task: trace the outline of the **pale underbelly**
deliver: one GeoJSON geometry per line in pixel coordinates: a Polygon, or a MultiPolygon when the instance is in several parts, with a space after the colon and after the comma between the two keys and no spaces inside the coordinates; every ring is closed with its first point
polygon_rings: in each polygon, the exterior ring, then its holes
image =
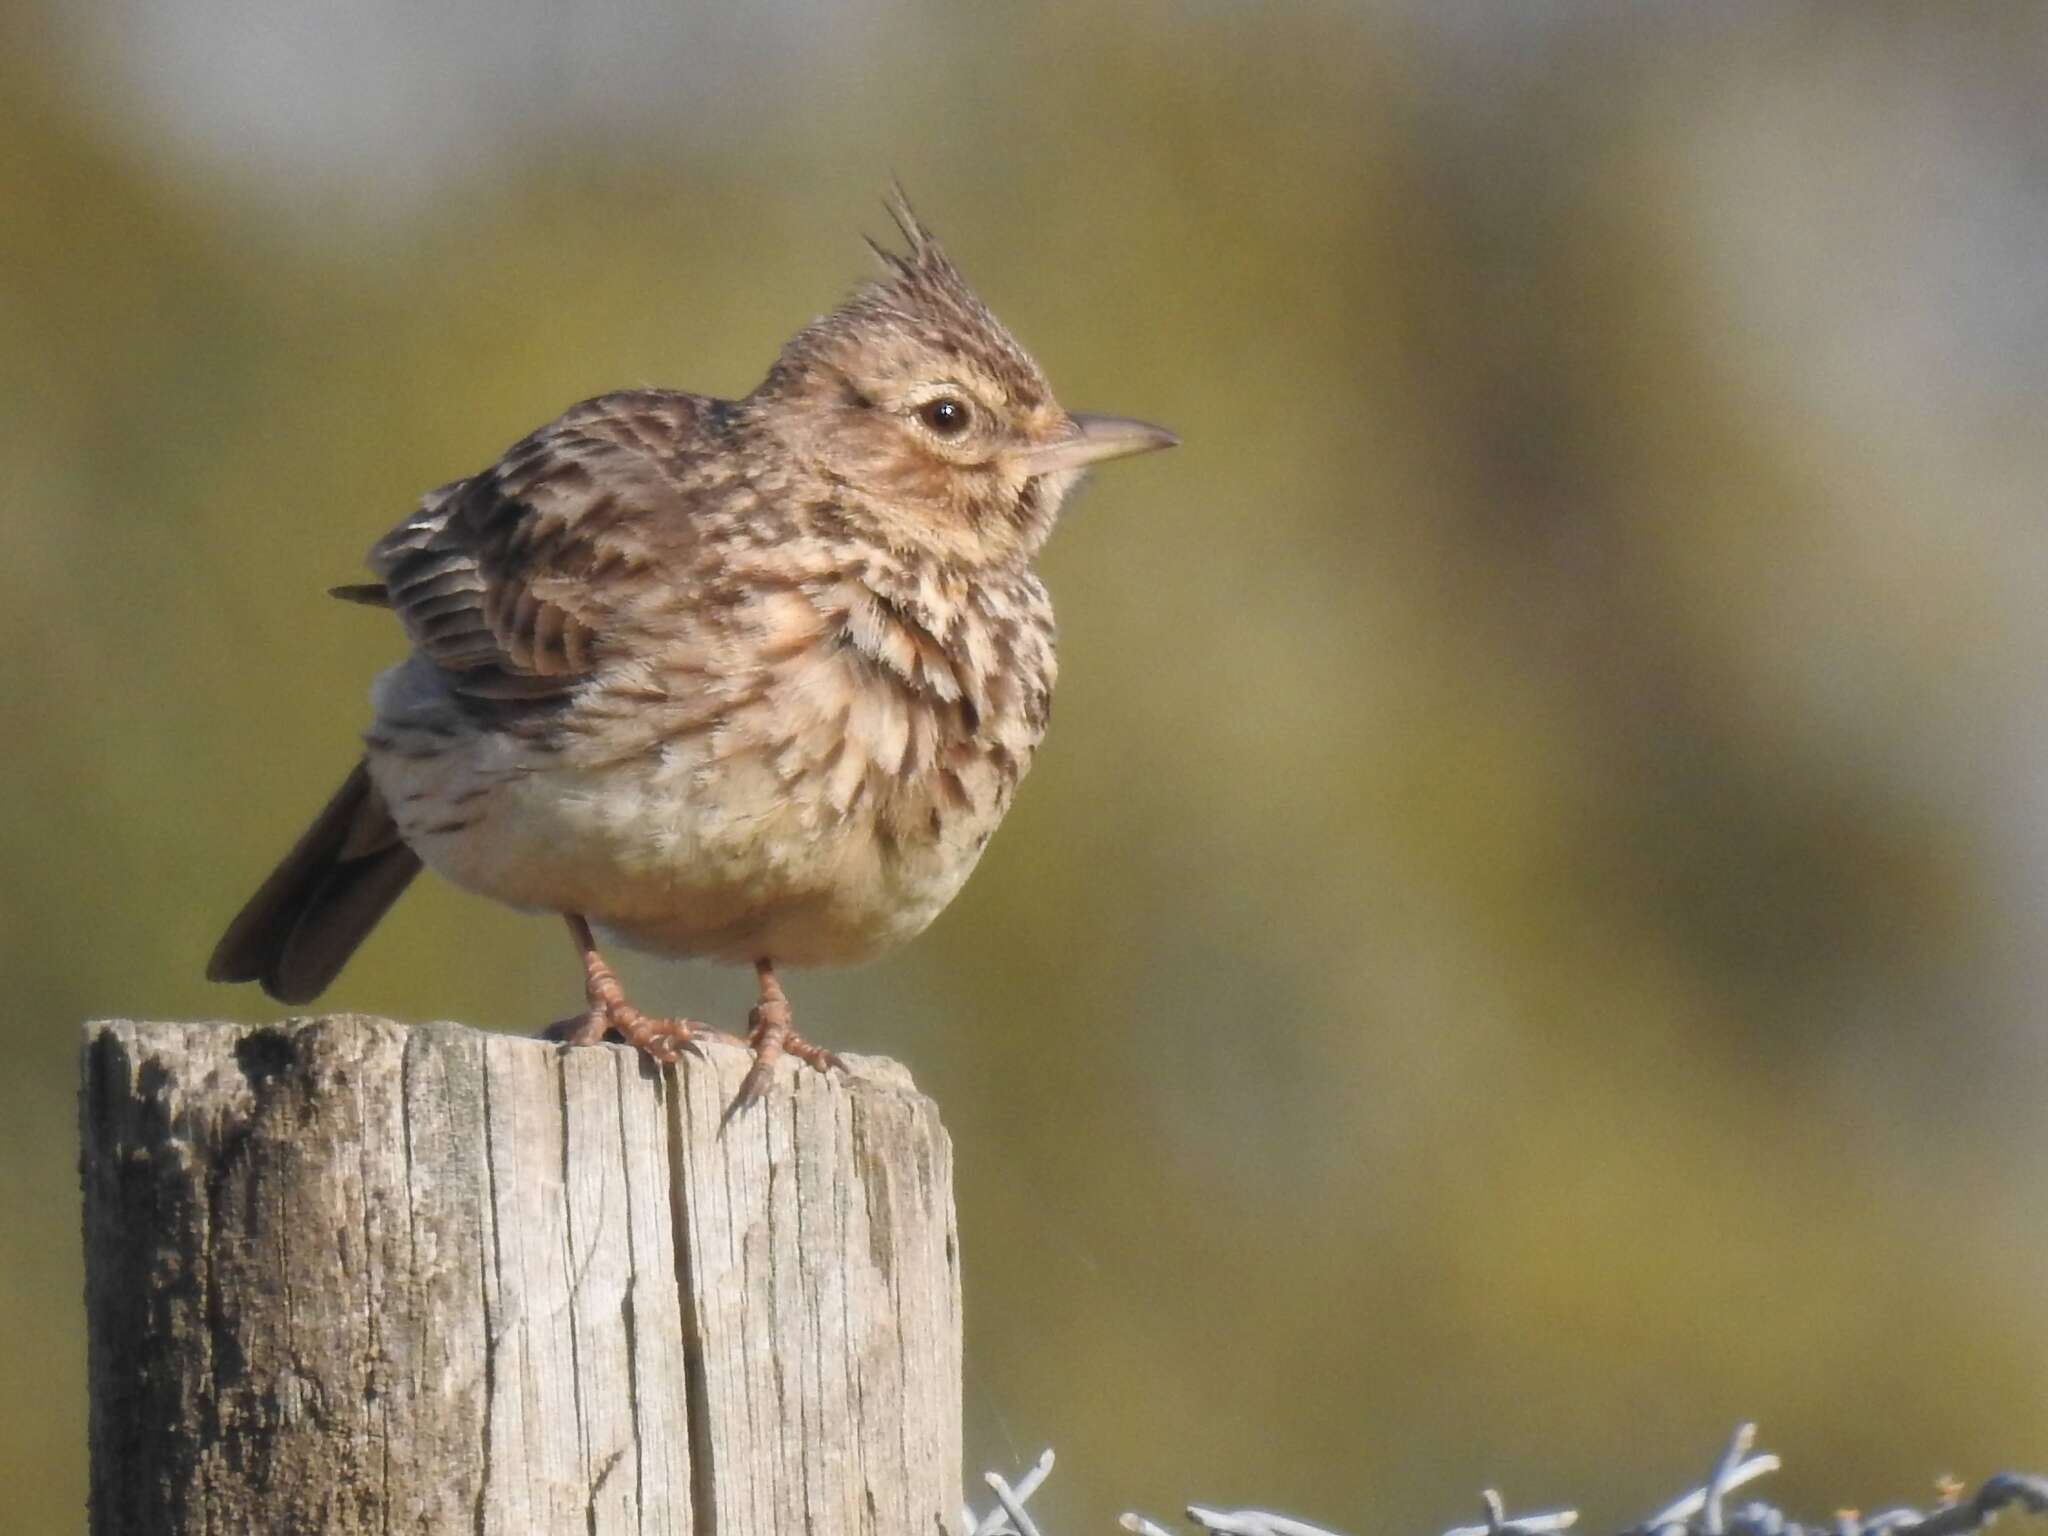
{"type": "Polygon", "coordinates": [[[934,828],[921,817],[890,817],[891,826],[916,825],[920,836],[882,835],[874,812],[839,813],[814,781],[782,782],[763,760],[725,762],[712,769],[658,755],[601,769],[489,761],[494,745],[486,738],[429,759],[371,753],[371,770],[407,841],[427,865],[457,885],[524,910],[580,914],[627,946],[655,953],[745,963],[764,957],[789,965],[846,965],[870,959],[920,933],[956,894],[974,867],[996,819],[961,810],[934,828]]]}

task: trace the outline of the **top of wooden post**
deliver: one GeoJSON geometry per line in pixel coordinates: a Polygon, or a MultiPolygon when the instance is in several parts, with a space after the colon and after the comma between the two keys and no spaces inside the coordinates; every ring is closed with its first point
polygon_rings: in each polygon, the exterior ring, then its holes
{"type": "Polygon", "coordinates": [[[955,1528],[960,1510],[959,1291],[949,1143],[932,1105],[894,1062],[851,1057],[845,1078],[784,1065],[766,1102],[724,1121],[750,1056],[714,1041],[707,1060],[657,1072],[634,1052],[345,1015],[253,1025],[100,1022],[86,1027],[82,1095],[92,1406],[92,1529],[102,1533],[217,1528],[541,1532],[938,1532],[955,1528]]]}

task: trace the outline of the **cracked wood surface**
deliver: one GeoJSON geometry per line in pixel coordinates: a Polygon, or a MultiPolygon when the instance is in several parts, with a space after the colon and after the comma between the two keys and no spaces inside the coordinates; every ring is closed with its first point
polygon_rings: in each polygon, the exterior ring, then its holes
{"type": "Polygon", "coordinates": [[[542,1532],[934,1536],[955,1528],[960,1502],[960,1312],[949,1142],[932,1107],[894,1062],[850,1057],[851,1079],[829,1079],[786,1063],[767,1102],[720,1126],[749,1058],[713,1042],[708,1061],[657,1074],[624,1047],[572,1048],[462,1028],[336,1015],[269,1026],[107,1022],[87,1026],[81,1100],[91,1399],[91,1530],[100,1536],[211,1532],[542,1532]]]}

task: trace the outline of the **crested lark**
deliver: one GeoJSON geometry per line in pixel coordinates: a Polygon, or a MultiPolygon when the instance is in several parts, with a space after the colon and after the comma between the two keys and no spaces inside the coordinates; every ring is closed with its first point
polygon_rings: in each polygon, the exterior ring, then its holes
{"type": "Polygon", "coordinates": [[[694,1048],[691,1022],[647,1017],[631,1006],[597,949],[591,927],[645,951],[755,965],[761,998],[749,1017],[755,1062],[738,1102],[757,1098],[783,1052],[823,1068],[837,1059],[796,1036],[775,966],[857,963],[917,935],[958,892],[1007,808],[1045,730],[1056,671],[1052,608],[1031,564],[1073,483],[1092,462],[1173,445],[1172,433],[1137,421],[1062,411],[1035,362],[985,308],[898,194],[891,207],[910,249],[880,254],[886,273],[789,342],[759,388],[737,402],[655,390],[611,394],[575,406],[480,473],[436,490],[368,556],[378,582],[337,593],[392,609],[414,652],[375,681],[364,759],[220,940],[207,972],[298,1004],[321,993],[423,864],[473,892],[565,919],[583,963],[587,1011],[553,1031],[574,1044],[616,1035],[663,1064],[694,1048]]]}

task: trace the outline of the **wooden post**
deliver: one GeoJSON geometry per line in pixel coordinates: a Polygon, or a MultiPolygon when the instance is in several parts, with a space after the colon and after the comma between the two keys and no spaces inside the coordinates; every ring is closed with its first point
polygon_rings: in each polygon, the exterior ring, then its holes
{"type": "Polygon", "coordinates": [[[91,1530],[98,1536],[240,1532],[693,1533],[697,1536],[934,1536],[957,1528],[961,1506],[960,1307],[949,1143],[933,1108],[895,1063],[857,1058],[845,1080],[786,1067],[767,1102],[720,1126],[749,1058],[713,1043],[708,1061],[657,1074],[626,1048],[570,1048],[461,1028],[338,1015],[270,1026],[103,1022],[86,1029],[82,1113],[91,1404],[91,1530]]]}

